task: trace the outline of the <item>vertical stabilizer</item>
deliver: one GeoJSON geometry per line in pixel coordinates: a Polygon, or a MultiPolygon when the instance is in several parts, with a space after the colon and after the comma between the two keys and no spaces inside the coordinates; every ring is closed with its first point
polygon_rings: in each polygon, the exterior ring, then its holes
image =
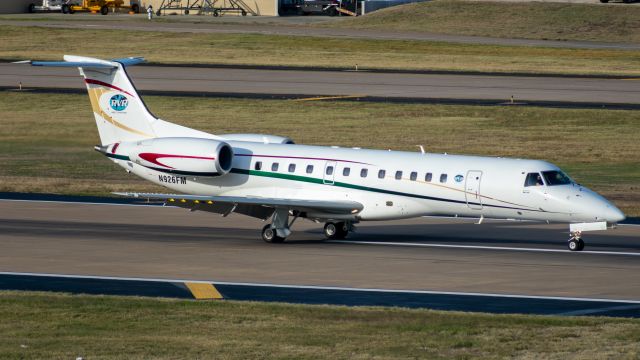
{"type": "Polygon", "coordinates": [[[64,62],[31,62],[35,66],[51,66],[78,67],[87,87],[90,100],[102,145],[120,142],[141,140],[156,137],[152,124],[157,120],[148,110],[128,76],[124,65],[131,65],[144,61],[140,58],[129,58],[110,61],[78,56],[64,56],[64,62]]]}

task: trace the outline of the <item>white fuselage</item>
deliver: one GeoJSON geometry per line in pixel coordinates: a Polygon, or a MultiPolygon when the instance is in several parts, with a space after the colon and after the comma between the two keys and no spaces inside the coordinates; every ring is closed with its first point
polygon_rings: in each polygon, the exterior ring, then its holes
{"type": "MultiPolygon", "coordinates": [[[[351,200],[363,204],[364,208],[354,220],[382,220],[406,218],[428,215],[441,215],[522,219],[561,222],[589,222],[602,221],[615,222],[625,217],[618,209],[598,194],[574,183],[554,186],[542,185],[524,187],[527,174],[560,169],[556,166],[543,161],[488,157],[449,155],[284,144],[270,144],[242,141],[226,141],[234,150],[231,173],[221,176],[201,176],[173,174],[148,168],[129,161],[114,160],[128,170],[152,182],[186,194],[329,200],[351,200]]],[[[309,217],[323,218],[321,213],[309,217]]]]}

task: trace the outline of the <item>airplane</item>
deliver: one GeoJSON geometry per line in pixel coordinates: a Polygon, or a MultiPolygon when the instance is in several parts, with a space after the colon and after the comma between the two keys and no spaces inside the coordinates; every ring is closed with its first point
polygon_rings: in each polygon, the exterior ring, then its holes
{"type": "Polygon", "coordinates": [[[25,61],[34,66],[77,67],[86,84],[101,143],[94,148],[130,173],[179,193],[113,193],[118,195],[152,200],[193,210],[207,211],[227,216],[235,212],[270,222],[262,228],[261,238],[268,243],[282,243],[291,233],[291,227],[299,217],[323,224],[326,239],[345,239],[360,221],[390,220],[419,217],[431,215],[465,217],[504,219],[528,220],[569,224],[568,248],[572,251],[583,251],[582,232],[608,229],[626,218],[621,211],[599,194],[575,182],[558,167],[546,161],[520,159],[411,152],[301,145],[284,136],[256,134],[231,134],[215,135],[162,120],[151,113],[138,93],[126,70],[130,66],[144,62],[144,58],[134,57],[106,60],[65,54],[64,61],[25,61]]]}

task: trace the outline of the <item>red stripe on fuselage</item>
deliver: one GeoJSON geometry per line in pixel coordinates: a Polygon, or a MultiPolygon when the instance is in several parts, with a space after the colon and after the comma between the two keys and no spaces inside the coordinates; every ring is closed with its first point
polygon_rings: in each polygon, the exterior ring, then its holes
{"type": "Polygon", "coordinates": [[[167,168],[174,169],[174,168],[161,163],[156,159],[163,158],[179,158],[190,159],[213,160],[216,158],[212,157],[191,156],[185,155],[163,154],[151,153],[141,153],[137,155],[144,160],[154,164],[162,166],[167,168]]]}
{"type": "Polygon", "coordinates": [[[120,88],[115,86],[98,80],[90,79],[85,79],[85,83],[90,84],[98,85],[114,89],[118,91],[122,92],[135,98],[136,97],[132,94],[120,88]]]}

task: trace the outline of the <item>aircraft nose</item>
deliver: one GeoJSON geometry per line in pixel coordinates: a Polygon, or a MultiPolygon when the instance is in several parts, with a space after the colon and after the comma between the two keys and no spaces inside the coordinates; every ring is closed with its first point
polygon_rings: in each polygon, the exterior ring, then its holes
{"type": "Polygon", "coordinates": [[[623,221],[626,217],[622,211],[618,209],[615,205],[597,193],[587,188],[581,187],[579,191],[578,199],[583,199],[578,202],[587,216],[586,221],[605,221],[609,223],[615,223],[623,221]]]}
{"type": "Polygon", "coordinates": [[[614,223],[620,222],[624,220],[625,220],[626,217],[622,211],[620,210],[615,206],[609,203],[606,208],[605,217],[607,222],[614,223]]]}

